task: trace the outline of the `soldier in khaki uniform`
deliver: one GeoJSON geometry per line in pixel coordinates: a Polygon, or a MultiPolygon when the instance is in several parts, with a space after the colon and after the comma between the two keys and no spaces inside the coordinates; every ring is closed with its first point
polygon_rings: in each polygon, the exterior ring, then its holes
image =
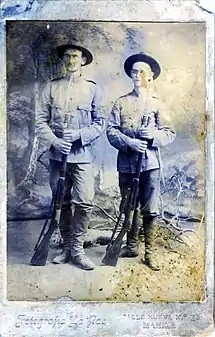
{"type": "MultiPolygon", "coordinates": [[[[119,173],[119,185],[123,199],[127,196],[136,168],[138,156],[138,152],[146,153],[143,156],[142,167],[140,176],[138,202],[140,205],[141,215],[143,219],[143,225],[145,241],[145,262],[152,270],[159,270],[160,268],[156,259],[155,235],[156,219],[159,213],[159,205],[161,166],[159,148],[172,142],[175,137],[175,132],[169,117],[162,108],[159,100],[153,92],[153,82],[160,74],[160,67],[157,61],[151,57],[143,53],[138,53],[127,58],[124,64],[124,69],[126,73],[132,80],[134,87],[132,91],[116,100],[112,110],[107,130],[107,136],[110,143],[118,150],[117,169],[119,173]],[[148,120],[148,127],[140,126],[144,115],[148,120]]],[[[127,232],[127,241],[121,252],[121,257],[133,257],[138,256],[138,225],[137,223],[138,207],[136,211],[136,220],[133,224],[131,229],[127,232]]]]}
{"type": "Polygon", "coordinates": [[[67,263],[71,260],[77,266],[85,270],[92,270],[94,267],[92,263],[86,256],[83,247],[85,237],[90,219],[94,194],[94,185],[92,168],[91,143],[102,134],[105,128],[104,118],[101,117],[99,109],[101,97],[98,87],[95,82],[85,79],[81,72],[82,67],[92,62],[93,57],[90,51],[80,46],[76,40],[69,44],[57,47],[57,55],[63,60],[66,72],[64,76],[53,80],[47,84],[40,99],[39,106],[36,118],[36,131],[39,137],[45,142],[50,153],[50,185],[53,195],[56,191],[57,183],[59,175],[62,154],[68,154],[66,178],[65,182],[64,201],[61,216],[61,222],[60,229],[63,240],[63,249],[61,254],[54,259],[53,263],[67,263]],[[64,127],[65,114],[67,117],[68,123],[67,128],[64,127]],[[72,216],[71,204],[74,204],[74,215],[72,216]]]}

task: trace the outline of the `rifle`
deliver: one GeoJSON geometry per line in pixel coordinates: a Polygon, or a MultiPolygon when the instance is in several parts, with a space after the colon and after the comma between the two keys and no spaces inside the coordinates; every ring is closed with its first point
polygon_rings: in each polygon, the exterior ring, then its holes
{"type": "MultiPolygon", "coordinates": [[[[60,222],[61,209],[62,207],[64,196],[64,184],[66,172],[67,160],[67,154],[63,154],[62,159],[60,171],[60,175],[58,180],[57,189],[55,194],[52,199],[51,208],[52,212],[50,224],[45,234],[44,233],[48,223],[48,217],[46,220],[38,239],[36,244],[34,248],[35,253],[33,255],[30,261],[30,265],[37,266],[45,266],[47,259],[49,250],[50,240],[55,229],[59,226],[60,222]]],[[[65,124],[67,121],[69,115],[65,115],[65,124]]]]}
{"type": "MultiPolygon", "coordinates": [[[[136,172],[135,176],[133,179],[132,186],[129,193],[127,201],[125,216],[125,219],[124,219],[122,228],[115,240],[110,243],[108,247],[105,255],[102,261],[105,265],[114,266],[116,266],[119,256],[122,244],[122,241],[124,237],[131,225],[133,221],[134,211],[135,211],[137,198],[138,193],[139,179],[142,163],[143,153],[139,153],[138,156],[138,160],[136,172]]],[[[114,234],[115,232],[117,230],[114,230],[114,234]]],[[[118,225],[118,220],[117,223],[118,225]]]]}
{"type": "MultiPolygon", "coordinates": [[[[128,230],[132,225],[135,214],[136,205],[137,201],[138,194],[139,180],[141,169],[143,156],[146,153],[138,153],[138,159],[135,176],[134,176],[132,184],[127,200],[125,210],[125,216],[122,227],[118,235],[114,241],[113,239],[122,216],[123,210],[121,211],[114,229],[112,234],[111,241],[107,247],[105,256],[102,261],[105,265],[116,266],[119,256],[122,244],[123,239],[128,230]]],[[[142,119],[142,125],[146,126],[149,122],[149,117],[144,116],[142,119]],[[147,118],[147,123],[145,122],[147,118]]]]}

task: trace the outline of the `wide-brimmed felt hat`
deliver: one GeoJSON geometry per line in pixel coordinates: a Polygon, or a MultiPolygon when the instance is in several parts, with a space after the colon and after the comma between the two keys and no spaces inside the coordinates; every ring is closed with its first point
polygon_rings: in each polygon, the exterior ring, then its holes
{"type": "Polygon", "coordinates": [[[160,75],[161,69],[159,64],[155,59],[148,55],[142,52],[136,54],[134,54],[130,56],[125,60],[124,65],[124,69],[126,73],[130,78],[131,76],[131,70],[134,63],[139,62],[143,62],[148,64],[151,68],[154,74],[153,77],[154,80],[160,75]]]}
{"type": "Polygon", "coordinates": [[[74,48],[78,50],[82,51],[83,55],[86,59],[86,62],[82,65],[84,66],[91,63],[93,60],[93,56],[91,52],[87,49],[85,47],[81,46],[81,43],[77,42],[79,41],[75,39],[66,44],[60,45],[56,48],[56,52],[59,58],[62,59],[66,50],[72,48],[74,48]]]}

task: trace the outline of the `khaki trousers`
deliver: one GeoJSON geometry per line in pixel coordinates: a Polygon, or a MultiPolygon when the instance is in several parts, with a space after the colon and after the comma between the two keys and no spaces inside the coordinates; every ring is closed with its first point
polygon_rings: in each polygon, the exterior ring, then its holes
{"type": "MultiPolygon", "coordinates": [[[[68,163],[67,166],[65,181],[63,206],[61,214],[60,229],[64,242],[64,246],[71,250],[71,254],[74,256],[84,255],[84,251],[83,246],[91,216],[93,206],[92,204],[94,196],[94,182],[92,168],[92,164],[86,163],[87,164],[72,163],[68,163]],[[71,205],[74,204],[74,213],[72,216],[71,205]]],[[[58,179],[59,177],[61,163],[58,161],[50,160],[50,185],[53,196],[56,192],[58,179]]]]}

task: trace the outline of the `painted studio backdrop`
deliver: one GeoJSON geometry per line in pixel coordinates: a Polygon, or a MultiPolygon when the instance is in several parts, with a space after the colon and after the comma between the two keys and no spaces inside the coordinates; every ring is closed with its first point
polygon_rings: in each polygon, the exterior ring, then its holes
{"type": "MultiPolygon", "coordinates": [[[[198,275],[192,269],[191,276],[192,290],[185,299],[200,299],[203,293],[204,207],[204,165],[205,57],[205,28],[203,24],[151,23],[57,22],[10,21],[7,25],[7,168],[8,190],[7,214],[8,218],[8,264],[28,263],[23,254],[15,253],[25,246],[26,252],[30,253],[39,233],[37,221],[46,217],[51,201],[51,192],[48,182],[48,157],[43,145],[39,143],[35,135],[35,114],[38,98],[46,82],[62,73],[62,64],[55,54],[55,46],[68,42],[74,35],[94,54],[94,62],[83,68],[84,77],[95,81],[100,87],[103,93],[102,104],[102,112],[107,120],[116,98],[132,90],[132,82],[124,72],[123,67],[124,60],[130,55],[142,51],[157,59],[161,66],[161,76],[154,82],[155,90],[170,115],[177,134],[175,141],[161,151],[165,184],[161,186],[161,218],[170,219],[171,235],[165,232],[166,237],[160,244],[162,249],[177,249],[180,244],[182,250],[191,249],[197,245],[200,249],[201,258],[196,258],[199,264],[194,267],[199,271],[198,275]]],[[[101,207],[114,218],[118,215],[119,195],[116,166],[117,151],[109,144],[105,133],[93,144],[95,188],[95,204],[101,207]]],[[[110,234],[114,223],[100,209],[95,207],[90,226],[92,230],[110,234]]],[[[11,298],[17,298],[15,291],[11,290],[11,298]]]]}

